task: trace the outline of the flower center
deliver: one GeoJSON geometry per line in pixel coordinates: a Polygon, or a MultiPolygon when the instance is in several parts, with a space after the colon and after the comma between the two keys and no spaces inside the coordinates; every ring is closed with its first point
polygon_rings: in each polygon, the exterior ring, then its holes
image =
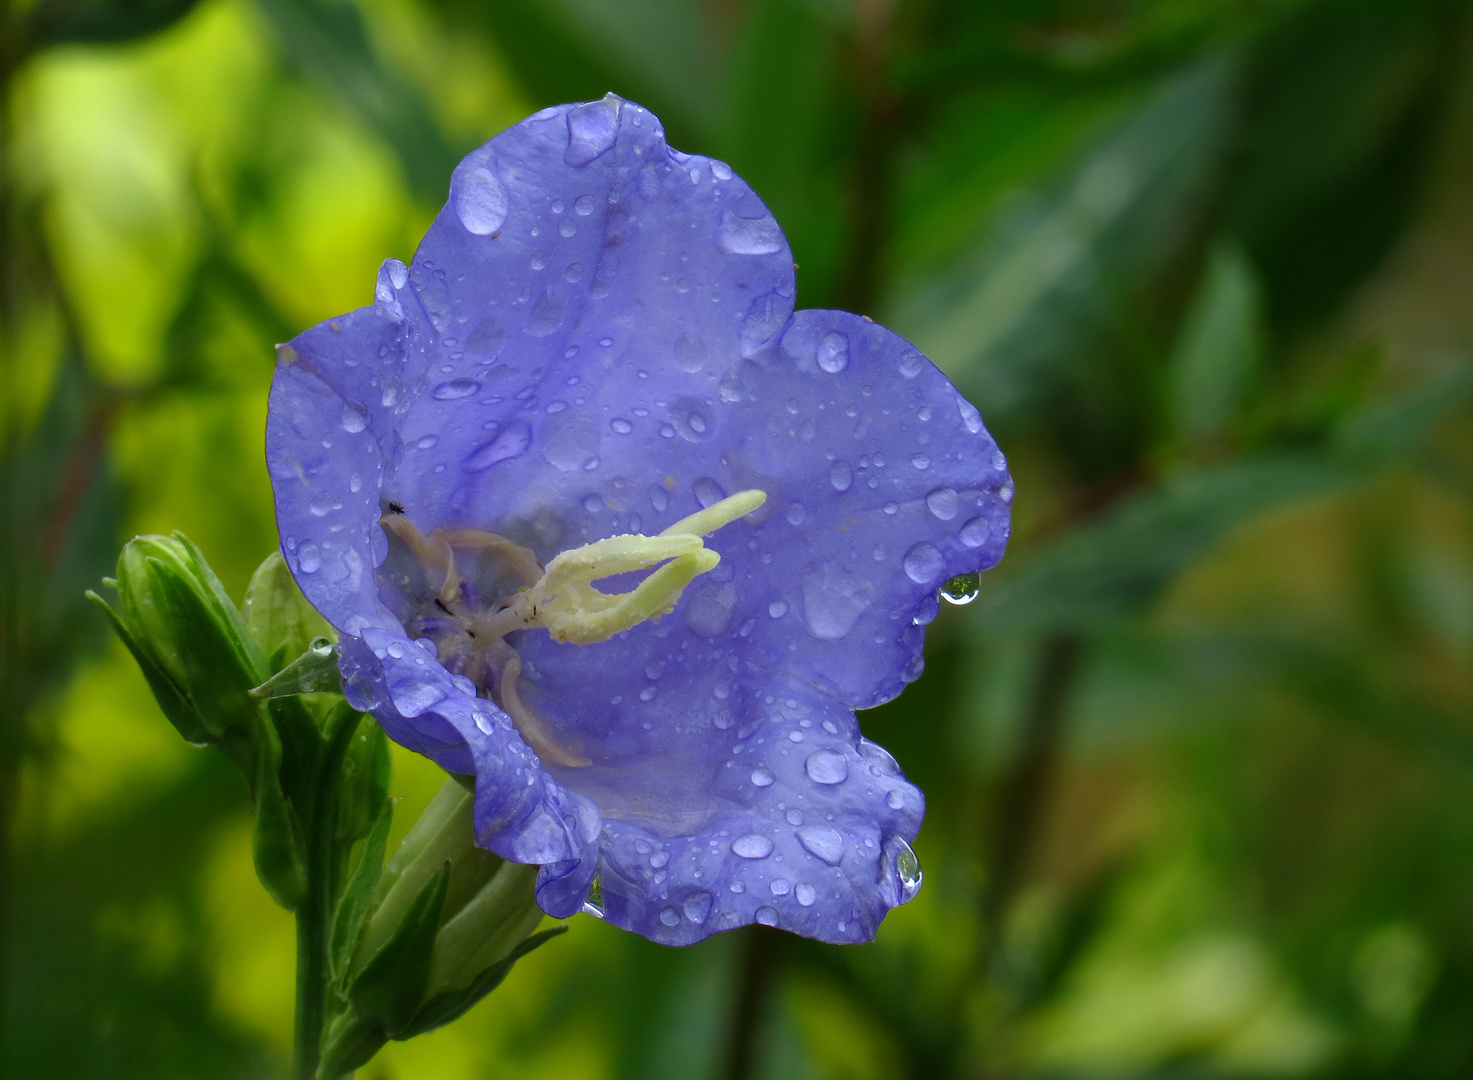
{"type": "MultiPolygon", "coordinates": [[[[589,758],[555,741],[545,720],[523,702],[516,686],[523,670],[520,657],[505,638],[516,630],[545,629],[556,642],[592,645],[670,611],[693,578],[718,566],[720,555],[704,546],[702,538],[758,508],[767,499],[764,491],[753,489],[739,492],[679,521],[655,536],[631,534],[613,536],[561,552],[542,568],[531,551],[498,534],[475,529],[438,529],[426,536],[403,513],[391,512],[380,519],[388,535],[398,540],[423,572],[432,593],[405,622],[410,635],[434,639],[445,667],[472,680],[483,695],[496,702],[513,720],[524,740],[548,763],[569,767],[588,766],[589,758]],[[593,584],[600,579],[653,568],[652,572],[626,593],[605,593],[593,584]],[[488,603],[476,583],[485,577],[464,578],[456,559],[459,551],[462,565],[478,564],[489,571],[488,603]]],[[[399,584],[414,592],[407,575],[399,584]]]]}

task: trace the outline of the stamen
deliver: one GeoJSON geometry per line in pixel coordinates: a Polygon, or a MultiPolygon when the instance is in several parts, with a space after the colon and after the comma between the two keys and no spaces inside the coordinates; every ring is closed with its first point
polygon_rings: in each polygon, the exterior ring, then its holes
{"type": "Polygon", "coordinates": [[[457,599],[460,593],[460,581],[451,547],[442,534],[436,534],[426,537],[407,516],[400,514],[388,514],[380,518],[380,524],[404,543],[420,563],[435,576],[430,583],[438,585],[438,594],[440,599],[448,603],[457,599]]]}
{"type": "Polygon", "coordinates": [[[499,535],[476,529],[455,529],[437,530],[435,535],[441,538],[452,548],[489,550],[499,557],[500,562],[525,588],[534,585],[542,576],[543,570],[532,551],[499,535]]]}
{"type": "Polygon", "coordinates": [[[502,670],[497,687],[501,707],[507,712],[523,739],[544,762],[571,768],[588,766],[592,761],[559,745],[545,728],[542,718],[522,702],[516,688],[521,669],[521,660],[513,653],[502,670]]]}
{"type": "Polygon", "coordinates": [[[506,711],[528,745],[547,763],[570,768],[590,765],[584,756],[559,745],[543,719],[521,699],[517,689],[522,667],[518,654],[504,639],[514,631],[542,628],[558,643],[589,644],[604,641],[647,620],[669,614],[692,579],[718,566],[720,554],[705,547],[701,538],[758,509],[766,500],[766,492],[755,489],[739,492],[678,521],[655,537],[636,534],[613,536],[559,553],[543,569],[532,551],[494,533],[466,528],[439,530],[427,537],[403,514],[388,514],[380,520],[387,531],[404,543],[434,581],[443,581],[433,603],[457,625],[467,648],[460,652],[466,676],[484,690],[494,681],[493,699],[506,711]],[[473,589],[464,604],[455,603],[462,593],[453,548],[492,552],[502,573],[522,586],[492,609],[482,609],[473,589]],[[592,584],[616,575],[654,569],[628,592],[609,595],[592,584]]]}

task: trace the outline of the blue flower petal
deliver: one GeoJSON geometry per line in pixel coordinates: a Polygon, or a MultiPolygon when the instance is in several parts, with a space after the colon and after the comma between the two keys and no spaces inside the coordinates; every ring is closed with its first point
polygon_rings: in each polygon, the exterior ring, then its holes
{"type": "Polygon", "coordinates": [[[908,899],[917,883],[908,846],[919,827],[924,801],[886,752],[860,739],[853,711],[889,699],[920,673],[922,633],[946,577],[995,564],[1006,541],[1012,482],[976,411],[912,346],[868,320],[836,311],[792,312],[793,268],[784,235],[761,201],[722,163],[669,150],[654,116],[615,97],[543,111],[492,140],[456,168],[448,201],[409,267],[386,262],[371,307],[318,326],[284,348],[273,392],[267,444],[285,556],[309,598],[344,634],[344,687],[397,740],[458,771],[476,772],[478,837],[504,857],[540,864],[538,900],[554,916],[572,914],[600,874],[606,919],[658,940],[680,944],[756,920],[829,941],[869,940],[887,908],[908,899]],[[583,767],[539,761],[504,712],[405,633],[407,579],[390,581],[382,508],[402,507],[419,530],[465,525],[508,535],[545,562],[561,551],[618,532],[654,533],[702,506],[749,487],[766,491],[766,505],[707,539],[723,563],[694,582],[671,614],[594,645],[560,645],[536,629],[507,637],[523,663],[518,693],[583,767]]]}

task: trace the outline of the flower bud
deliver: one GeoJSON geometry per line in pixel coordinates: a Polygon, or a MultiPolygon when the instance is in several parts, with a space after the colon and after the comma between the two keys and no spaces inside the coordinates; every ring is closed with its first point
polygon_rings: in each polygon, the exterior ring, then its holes
{"type": "MultiPolygon", "coordinates": [[[[339,974],[338,1008],[326,1027],[322,1075],[337,1075],[364,1064],[387,1039],[406,1039],[456,1019],[502,981],[516,960],[561,931],[562,927],[532,936],[543,916],[535,901],[536,867],[507,862],[474,844],[473,797],[455,778],[448,779],[384,867],[361,918],[347,968],[339,974]]],[[[352,905],[360,876],[356,875],[342,904],[352,905]]]]}
{"type": "Polygon", "coordinates": [[[141,667],[166,715],[186,739],[197,744],[227,744],[226,733],[236,728],[251,730],[257,707],[246,691],[264,680],[269,673],[241,615],[198,550],[182,534],[138,537],[126,544],[119,559],[115,584],[122,613],[116,612],[94,594],[141,667]]]}

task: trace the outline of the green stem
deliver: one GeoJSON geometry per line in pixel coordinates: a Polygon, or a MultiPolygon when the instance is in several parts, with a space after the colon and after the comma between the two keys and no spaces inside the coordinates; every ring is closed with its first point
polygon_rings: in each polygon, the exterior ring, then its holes
{"type": "Polygon", "coordinates": [[[292,1080],[314,1080],[319,1062],[326,1007],[330,915],[334,889],[334,868],[337,795],[342,763],[361,717],[344,704],[329,719],[329,737],[321,752],[314,773],[309,807],[304,822],[307,839],[307,893],[296,913],[297,929],[297,961],[295,1030],[292,1080]]]}

